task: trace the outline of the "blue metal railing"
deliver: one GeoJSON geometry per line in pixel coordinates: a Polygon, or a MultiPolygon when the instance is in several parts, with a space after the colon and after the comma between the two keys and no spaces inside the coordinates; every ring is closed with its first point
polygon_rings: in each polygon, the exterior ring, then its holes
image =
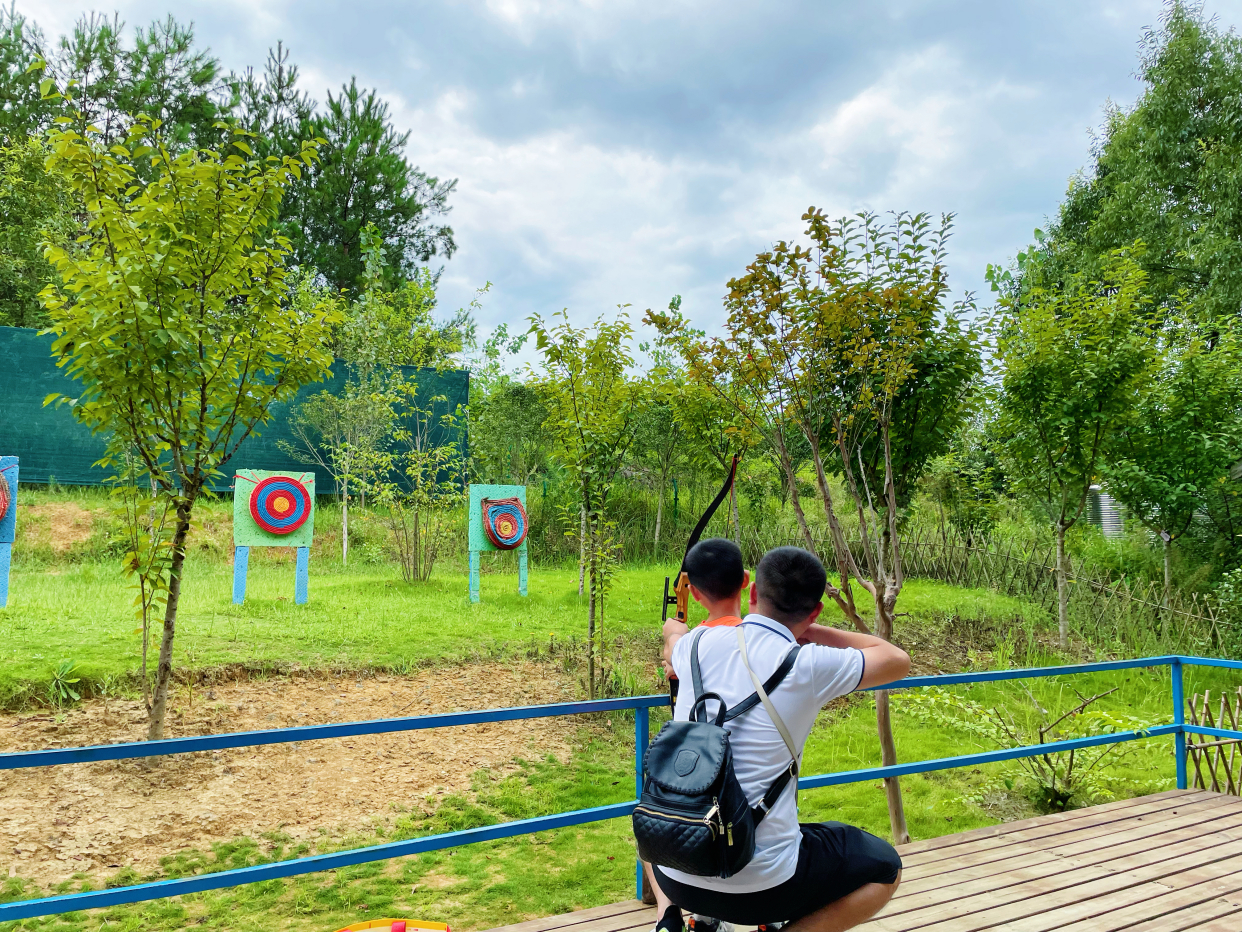
{"type": "MultiPolygon", "coordinates": [[[[586,713],[633,710],[635,714],[635,800],[327,854],[304,857],[188,877],[0,904],[0,922],[145,901],[298,875],[525,834],[628,816],[642,790],[642,762],[649,739],[649,709],[667,704],[669,698],[661,695],[444,714],[107,745],[0,754],[0,770],[147,757],[290,742],[337,738],[586,713]]],[[[1036,678],[1140,668],[1171,667],[1173,723],[1138,731],[1127,731],[932,760],[801,777],[800,790],[963,767],[1173,734],[1178,788],[1186,789],[1186,733],[1242,739],[1242,732],[1184,723],[1183,667],[1193,665],[1242,670],[1242,662],[1172,655],[1123,661],[908,678],[879,688],[887,690],[1036,678]]],[[[642,893],[641,865],[637,872],[638,895],[642,893]]]]}

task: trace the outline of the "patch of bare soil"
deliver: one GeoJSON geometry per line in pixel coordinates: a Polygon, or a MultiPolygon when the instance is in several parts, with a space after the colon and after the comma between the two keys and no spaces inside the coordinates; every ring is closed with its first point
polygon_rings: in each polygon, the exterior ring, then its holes
{"type": "Polygon", "coordinates": [[[32,547],[50,547],[55,553],[67,553],[73,546],[89,539],[92,533],[96,513],[71,502],[56,502],[23,506],[18,527],[23,532],[24,545],[32,547]]]}
{"type": "MultiPolygon", "coordinates": [[[[400,809],[431,808],[444,793],[469,789],[472,772],[485,767],[498,775],[513,771],[516,758],[566,757],[575,723],[561,717],[352,738],[324,740],[171,756],[152,766],[138,760],[81,764],[0,772],[0,865],[9,860],[8,874],[50,885],[82,871],[97,881],[129,866],[142,873],[158,866],[160,858],[191,848],[206,850],[215,842],[278,830],[300,839],[326,832],[334,836],[392,822],[400,809]]],[[[292,679],[219,685],[190,692],[178,686],[166,733],[174,737],[563,701],[573,697],[569,676],[551,665],[517,662],[476,664],[407,677],[292,679]]],[[[140,701],[92,701],[64,714],[62,722],[47,714],[0,717],[0,752],[142,740],[146,719],[140,701]]]]}

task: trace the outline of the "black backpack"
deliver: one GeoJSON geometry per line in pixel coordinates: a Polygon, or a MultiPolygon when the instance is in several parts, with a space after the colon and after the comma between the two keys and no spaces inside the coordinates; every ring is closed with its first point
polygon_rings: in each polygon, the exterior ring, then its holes
{"type": "MultiPolygon", "coordinates": [[[[717,693],[703,691],[698,651],[702,630],[696,632],[691,650],[691,665],[694,700],[690,721],[668,721],[645,753],[643,793],[633,813],[633,828],[640,857],[645,861],[698,876],[731,877],[749,863],[755,851],[755,829],[799,770],[796,756],[769,788],[758,806],[751,808],[735,776],[728,730],[723,726],[764,701],[775,720],[780,720],[766,699],[792,669],[800,647],[795,645],[760,689],[729,710],[717,693]],[[707,722],[707,700],[714,699],[720,704],[714,722],[707,722]]],[[[776,725],[794,753],[783,722],[776,725]]],[[[738,627],[739,642],[748,671],[743,635],[738,627]]],[[[751,672],[752,681],[759,687],[758,678],[751,672]]]]}

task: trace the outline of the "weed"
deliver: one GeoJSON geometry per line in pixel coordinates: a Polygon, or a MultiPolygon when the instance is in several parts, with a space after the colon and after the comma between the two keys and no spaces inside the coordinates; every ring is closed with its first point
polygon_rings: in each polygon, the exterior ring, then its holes
{"type": "Polygon", "coordinates": [[[50,703],[58,709],[71,702],[78,702],[81,698],[79,693],[74,687],[80,682],[80,678],[72,675],[77,669],[77,664],[70,660],[64,659],[59,662],[54,670],[48,688],[48,698],[50,703]]]}

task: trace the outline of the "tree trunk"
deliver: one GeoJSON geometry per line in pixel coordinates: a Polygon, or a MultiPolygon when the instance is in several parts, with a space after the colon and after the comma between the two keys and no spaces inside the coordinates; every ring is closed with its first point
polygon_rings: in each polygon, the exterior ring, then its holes
{"type": "Polygon", "coordinates": [[[596,596],[597,590],[596,569],[597,553],[594,544],[594,531],[592,526],[592,546],[588,549],[587,557],[590,564],[589,582],[590,586],[588,612],[588,690],[589,698],[593,700],[596,696],[595,657],[596,625],[596,596]]]}
{"type": "Polygon", "coordinates": [[[347,566],[348,548],[348,485],[347,480],[342,480],[342,562],[343,566],[347,566]]]}
{"type": "Polygon", "coordinates": [[[586,569],[586,544],[587,520],[585,504],[580,507],[581,523],[580,521],[580,528],[579,582],[578,589],[579,598],[583,595],[586,569]]]}
{"type": "Polygon", "coordinates": [[[653,559],[658,559],[658,550],[662,524],[663,507],[664,497],[664,481],[662,478],[658,493],[657,515],[654,535],[653,550],[653,559]]]}
{"type": "Polygon", "coordinates": [[[732,521],[734,530],[734,542],[740,547],[741,546],[739,513],[736,490],[736,475],[735,480],[730,486],[730,490],[732,521]]]}
{"type": "Polygon", "coordinates": [[[175,635],[176,622],[185,556],[185,544],[190,526],[192,503],[179,503],[177,509],[177,523],[172,545],[173,549],[169,577],[169,584],[154,695],[149,715],[147,741],[163,740],[169,687],[172,676],[171,662],[175,635]]]}
{"type": "MultiPolygon", "coordinates": [[[[893,766],[898,762],[891,722],[890,702],[888,690],[875,692],[876,702],[877,728],[881,749],[883,766],[893,766]]],[[[884,783],[887,805],[894,845],[906,844],[910,841],[899,780],[895,777],[886,777],[884,783]]],[[[876,591],[876,635],[891,643],[893,626],[891,613],[882,606],[889,593],[876,591]]]]}
{"type": "MultiPolygon", "coordinates": [[[[894,845],[907,844],[910,840],[905,814],[899,779],[895,777],[885,777],[884,784],[887,805],[894,845]]],[[[877,726],[884,766],[893,766],[898,762],[891,725],[889,693],[883,690],[875,692],[876,702],[877,726]]]]}
{"type": "Polygon", "coordinates": [[[1066,528],[1063,522],[1058,522],[1056,529],[1056,584],[1058,604],[1058,619],[1059,645],[1062,650],[1068,650],[1068,574],[1065,544],[1066,528]]]}
{"type": "Polygon", "coordinates": [[[1172,580],[1171,555],[1171,546],[1172,538],[1169,537],[1163,540],[1163,558],[1164,580],[1163,608],[1167,614],[1170,607],[1172,580]]]}
{"type": "Polygon", "coordinates": [[[777,451],[781,466],[785,475],[791,503],[808,550],[814,553],[816,549],[800,500],[796,486],[796,476],[783,441],[777,438],[777,451]]]}

